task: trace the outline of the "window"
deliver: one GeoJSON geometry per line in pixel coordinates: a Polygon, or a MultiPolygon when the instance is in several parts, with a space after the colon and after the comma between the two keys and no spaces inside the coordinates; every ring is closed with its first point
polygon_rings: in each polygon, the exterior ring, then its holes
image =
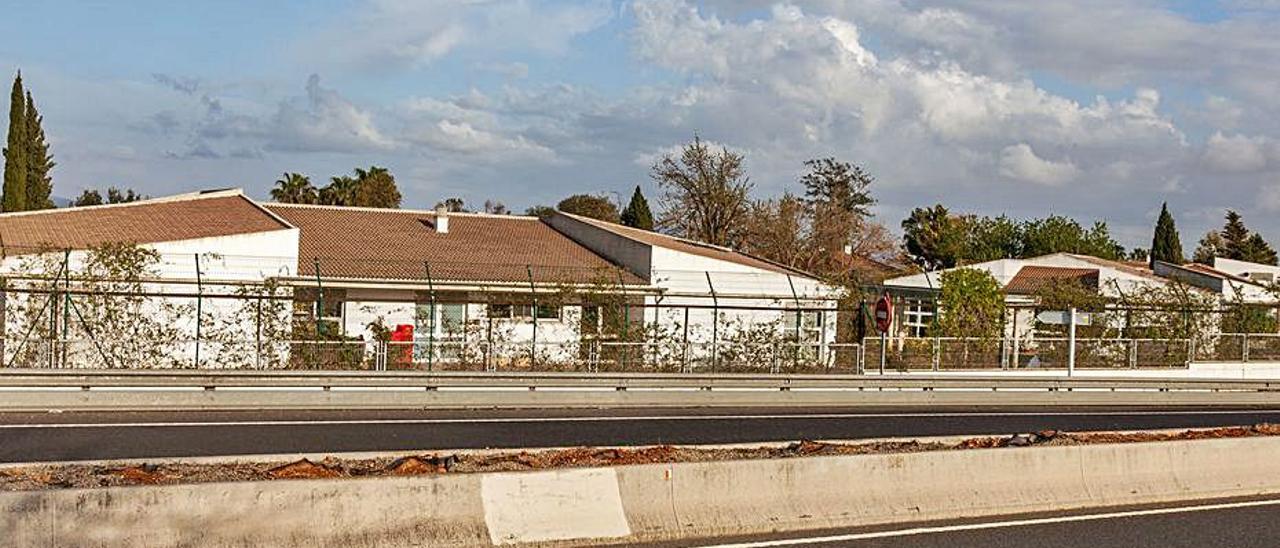
{"type": "Polygon", "coordinates": [[[928,337],[934,321],[935,310],[932,300],[916,299],[907,299],[904,304],[903,319],[903,325],[909,337],[928,337]]]}
{"type": "MultiPolygon", "coordinates": [[[[802,311],[800,315],[800,336],[802,341],[809,342],[816,342],[821,340],[821,324],[820,311],[802,311]]],[[[797,311],[785,311],[783,317],[783,321],[782,328],[784,336],[791,337],[795,337],[797,322],[797,311]]]]}
{"type": "MultiPolygon", "coordinates": [[[[535,311],[532,304],[489,304],[488,309],[488,317],[496,319],[517,319],[528,320],[533,318],[535,311]]],[[[538,304],[536,311],[536,319],[561,319],[561,307],[547,304],[538,304]]]]}

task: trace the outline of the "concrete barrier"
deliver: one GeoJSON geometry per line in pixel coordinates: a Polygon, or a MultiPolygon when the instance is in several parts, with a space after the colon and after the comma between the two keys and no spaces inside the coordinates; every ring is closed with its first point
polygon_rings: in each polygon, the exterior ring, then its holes
{"type": "Polygon", "coordinates": [[[0,493],[0,528],[8,544],[16,546],[257,546],[447,546],[615,544],[829,528],[1280,493],[1280,438],[1242,438],[1189,441],[692,463],[387,479],[286,481],[0,493]]]}

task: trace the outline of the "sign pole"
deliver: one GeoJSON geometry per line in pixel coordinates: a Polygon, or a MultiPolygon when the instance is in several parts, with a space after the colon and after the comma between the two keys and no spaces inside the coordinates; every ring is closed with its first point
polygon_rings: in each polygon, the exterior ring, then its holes
{"type": "Polygon", "coordinates": [[[882,331],[880,334],[880,350],[879,373],[882,377],[885,374],[886,356],[887,333],[882,331]]]}
{"type": "Polygon", "coordinates": [[[1068,344],[1067,375],[1072,377],[1074,373],[1076,354],[1075,346],[1076,344],[1076,320],[1077,312],[1075,307],[1070,307],[1068,313],[1068,344]]]}

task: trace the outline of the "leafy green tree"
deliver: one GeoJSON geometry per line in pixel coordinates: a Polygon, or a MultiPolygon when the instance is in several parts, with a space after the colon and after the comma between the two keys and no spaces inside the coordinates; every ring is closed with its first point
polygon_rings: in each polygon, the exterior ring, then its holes
{"type": "Polygon", "coordinates": [[[946,207],[936,203],[935,207],[915,208],[901,226],[904,232],[904,246],[909,257],[918,265],[927,270],[935,270],[955,267],[965,259],[967,230],[964,220],[950,214],[946,207]]]}
{"type": "Polygon", "coordinates": [[[1241,260],[1262,264],[1273,265],[1277,265],[1277,253],[1259,233],[1253,232],[1246,240],[1241,253],[1241,260]]]}
{"type": "Polygon", "coordinates": [[[962,223],[968,232],[966,251],[963,256],[966,262],[981,262],[1000,259],[1021,257],[1024,234],[1021,224],[1004,215],[996,217],[967,218],[962,223]]]}
{"type": "Polygon", "coordinates": [[[556,209],[562,212],[615,223],[619,222],[619,214],[616,205],[604,196],[583,194],[576,194],[563,199],[557,204],[556,209]]]}
{"type": "Polygon", "coordinates": [[[623,225],[650,231],[654,229],[654,220],[646,198],[642,193],[639,185],[637,185],[626,207],[622,212],[620,216],[620,220],[623,225]]]}
{"type": "Polygon", "coordinates": [[[316,204],[318,200],[318,192],[307,176],[297,173],[287,172],[275,181],[275,186],[270,190],[270,195],[273,200],[280,203],[303,204],[316,204]]]}
{"type": "Polygon", "coordinates": [[[945,336],[969,338],[991,339],[1000,337],[1004,311],[1004,295],[997,280],[988,271],[969,268],[960,268],[943,272],[940,277],[941,289],[939,299],[940,315],[938,325],[945,336]]]}
{"type": "Polygon", "coordinates": [[[662,211],[657,225],[679,236],[716,245],[734,247],[740,244],[747,227],[747,219],[750,213],[749,195],[753,186],[745,172],[743,155],[724,149],[716,151],[695,136],[694,141],[684,146],[678,157],[666,155],[651,168],[651,177],[663,192],[661,199],[662,211]]]}
{"type": "Polygon", "coordinates": [[[1086,230],[1076,220],[1057,215],[1051,215],[1045,218],[1027,221],[1023,226],[1023,240],[1022,251],[1023,257],[1033,257],[1048,254],[1064,252],[1089,255],[1112,260],[1123,259],[1124,249],[1111,235],[1105,222],[1096,221],[1092,227],[1086,230]]]}
{"type": "Polygon", "coordinates": [[[107,191],[107,204],[113,204],[128,203],[138,201],[146,198],[146,196],[140,194],[131,189],[122,190],[115,187],[109,187],[107,191]]]}
{"type": "Polygon", "coordinates": [[[97,189],[86,189],[69,205],[72,207],[77,207],[110,204],[129,203],[145,199],[145,197],[131,189],[122,190],[113,186],[107,189],[106,198],[97,189]]]}
{"type": "Polygon", "coordinates": [[[529,216],[533,216],[541,218],[545,218],[554,214],[556,208],[546,205],[536,205],[530,207],[525,210],[524,215],[529,216]]]}
{"type": "Polygon", "coordinates": [[[805,200],[811,205],[830,204],[836,208],[863,217],[871,216],[870,207],[876,203],[868,188],[875,179],[860,166],[845,162],[829,157],[803,162],[809,170],[799,181],[805,189],[805,200]]]}
{"type": "Polygon", "coordinates": [[[329,184],[321,188],[318,193],[318,203],[322,205],[341,206],[354,206],[356,201],[357,180],[351,176],[332,176],[329,184]]]}
{"type": "Polygon", "coordinates": [[[78,207],[100,205],[104,204],[104,198],[98,190],[94,189],[84,189],[80,195],[71,202],[70,207],[78,207]]]}
{"type": "Polygon", "coordinates": [[[1153,267],[1156,261],[1160,261],[1173,264],[1180,264],[1184,262],[1182,246],[1175,222],[1167,207],[1167,202],[1162,204],[1162,208],[1156,224],[1150,254],[1150,263],[1153,267]]]}
{"type": "Polygon", "coordinates": [[[355,169],[355,181],[354,201],[353,205],[361,207],[384,208],[396,209],[400,207],[402,198],[393,176],[387,169],[372,165],[369,169],[355,169]]]}
{"type": "Polygon", "coordinates": [[[1199,242],[1193,254],[1193,261],[1207,265],[1212,265],[1215,257],[1226,257],[1228,253],[1225,242],[1220,231],[1215,230],[1211,230],[1204,235],[1199,242]]]}
{"type": "Polygon", "coordinates": [[[51,154],[42,125],[43,119],[37,108],[29,90],[26,94],[26,111],[25,116],[28,160],[27,195],[26,210],[50,209],[56,207],[51,199],[52,189],[51,171],[56,165],[51,154]]]}
{"type": "Polygon", "coordinates": [[[1227,210],[1225,217],[1225,222],[1221,234],[1225,247],[1228,258],[1241,260],[1245,252],[1246,243],[1249,237],[1250,232],[1244,224],[1240,215],[1235,210],[1227,210]]]}
{"type": "Polygon", "coordinates": [[[25,118],[27,112],[20,71],[13,82],[11,97],[7,145],[4,150],[5,162],[3,190],[3,196],[0,200],[0,205],[5,212],[23,211],[27,209],[27,186],[29,174],[28,127],[25,118]]]}
{"type": "Polygon", "coordinates": [[[483,212],[487,214],[498,215],[510,215],[511,211],[502,203],[495,200],[486,200],[483,205],[483,212]]]}

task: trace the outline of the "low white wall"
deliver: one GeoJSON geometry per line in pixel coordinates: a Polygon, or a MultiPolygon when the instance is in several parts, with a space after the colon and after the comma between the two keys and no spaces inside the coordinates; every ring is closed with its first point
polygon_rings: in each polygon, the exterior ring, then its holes
{"type": "Polygon", "coordinates": [[[0,528],[9,544],[21,546],[152,546],[156,545],[249,546],[478,546],[553,543],[560,545],[625,544],[926,521],[1280,493],[1280,438],[1240,438],[1172,442],[977,450],[742,461],[686,463],[389,479],[286,481],[0,493],[0,528]]]}

